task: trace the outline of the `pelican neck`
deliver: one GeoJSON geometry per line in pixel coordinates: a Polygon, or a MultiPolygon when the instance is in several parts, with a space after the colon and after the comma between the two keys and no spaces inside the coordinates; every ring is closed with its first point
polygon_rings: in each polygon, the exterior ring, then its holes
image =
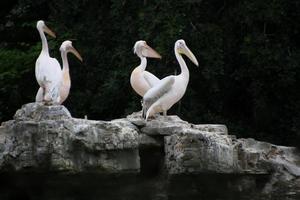
{"type": "Polygon", "coordinates": [[[139,67],[142,69],[143,72],[145,70],[147,65],[147,61],[146,57],[140,56],[141,62],[139,67]]]}
{"type": "Polygon", "coordinates": [[[49,52],[48,47],[47,39],[45,35],[44,31],[39,28],[38,29],[42,42],[42,49],[41,53],[45,54],[49,56],[49,52]]]}
{"type": "Polygon", "coordinates": [[[69,65],[67,57],[67,52],[65,51],[61,51],[61,54],[63,66],[63,71],[65,71],[69,70],[69,65]]]}
{"type": "Polygon", "coordinates": [[[176,58],[180,66],[181,70],[181,71],[180,75],[185,76],[188,80],[189,76],[189,71],[185,62],[184,59],[183,60],[181,53],[180,55],[176,49],[175,47],[174,49],[176,58]]]}

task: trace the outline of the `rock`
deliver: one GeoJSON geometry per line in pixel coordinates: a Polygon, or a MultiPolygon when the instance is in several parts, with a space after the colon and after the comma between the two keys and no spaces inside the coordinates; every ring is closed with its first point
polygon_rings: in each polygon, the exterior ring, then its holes
{"type": "Polygon", "coordinates": [[[239,170],[237,163],[234,161],[237,161],[237,156],[235,153],[234,146],[231,139],[225,135],[221,135],[217,133],[202,131],[195,129],[185,129],[179,134],[174,134],[170,136],[165,136],[165,151],[166,155],[165,159],[167,169],[170,174],[199,173],[237,173],[239,170]]]}
{"type": "Polygon", "coordinates": [[[270,172],[274,171],[283,170],[287,170],[291,175],[296,176],[300,176],[300,164],[299,162],[300,158],[300,154],[298,149],[294,147],[277,146],[266,142],[262,142],[251,139],[238,139],[238,155],[241,159],[239,160],[239,164],[242,170],[251,171],[255,171],[259,169],[259,168],[264,169],[270,172]]]}
{"type": "Polygon", "coordinates": [[[71,115],[69,111],[63,106],[58,105],[54,106],[45,106],[41,103],[30,103],[22,106],[22,108],[17,111],[14,117],[15,120],[24,120],[22,121],[29,120],[37,121],[46,120],[58,120],[67,119],[71,118],[71,115]]]}
{"type": "Polygon", "coordinates": [[[156,115],[154,119],[150,119],[146,122],[141,116],[141,112],[136,112],[138,113],[134,113],[131,115],[127,116],[127,119],[134,124],[140,127],[142,133],[149,135],[160,135],[162,136],[175,134],[182,131],[182,129],[192,127],[190,126],[192,125],[187,122],[182,120],[177,116],[167,116],[165,117],[161,115],[156,115]]]}
{"type": "Polygon", "coordinates": [[[175,134],[165,137],[166,167],[171,174],[186,173],[201,173],[205,172],[222,173],[261,174],[269,174],[277,170],[278,166],[283,166],[288,172],[294,176],[300,176],[300,166],[299,162],[300,160],[299,153],[295,147],[286,147],[273,145],[269,143],[257,141],[253,139],[244,139],[232,140],[232,138],[227,135],[220,134],[220,131],[212,132],[202,131],[198,129],[185,129],[179,134],[175,134]]]}
{"type": "Polygon", "coordinates": [[[228,135],[228,131],[226,126],[225,125],[213,124],[201,124],[197,125],[192,125],[192,128],[200,130],[200,131],[211,132],[222,134],[228,135]]]}
{"type": "Polygon", "coordinates": [[[127,120],[131,122],[133,124],[138,127],[142,127],[146,125],[146,123],[144,119],[142,117],[142,113],[141,111],[139,112],[135,112],[130,115],[127,116],[127,120]]]}
{"type": "Polygon", "coordinates": [[[242,175],[233,183],[240,187],[230,187],[229,190],[243,192],[246,190],[251,192],[258,196],[252,199],[275,199],[275,197],[279,199],[298,199],[300,196],[300,185],[294,183],[300,181],[300,153],[296,148],[292,147],[277,146],[269,143],[257,141],[253,139],[240,139],[234,140],[227,135],[211,132],[201,131],[197,129],[185,129],[182,133],[170,135],[165,137],[165,163],[168,173],[172,175],[185,174],[231,174],[233,177],[238,174],[242,175]],[[260,175],[265,175],[269,177],[265,181],[261,190],[253,192],[253,188],[259,188],[257,180],[260,175]]]}
{"type": "MultiPolygon", "coordinates": [[[[188,198],[221,199],[220,196],[226,199],[260,199],[269,200],[273,199],[288,200],[295,200],[300,198],[300,153],[296,148],[276,145],[251,139],[238,139],[233,135],[229,135],[226,125],[212,124],[191,124],[175,116],[166,116],[158,115],[146,122],[141,117],[141,112],[133,113],[126,118],[109,121],[100,121],[72,118],[68,110],[63,106],[46,106],[36,103],[29,103],[16,112],[14,119],[3,123],[0,127],[0,173],[11,172],[50,172],[54,174],[79,174],[92,173],[97,175],[103,174],[113,178],[112,174],[120,175],[125,174],[131,177],[122,179],[125,184],[131,181],[136,183],[128,188],[136,188],[136,186],[147,188],[151,187],[155,191],[151,191],[151,197],[159,199],[179,199],[188,198]],[[206,195],[202,195],[204,191],[206,195]]],[[[139,197],[144,196],[143,191],[137,191],[139,197]]]]}
{"type": "Polygon", "coordinates": [[[87,171],[96,171],[100,173],[107,173],[138,172],[140,168],[138,149],[138,131],[127,121],[114,121],[110,122],[86,120],[71,118],[70,114],[64,106],[44,106],[40,104],[31,103],[24,106],[15,114],[15,120],[3,123],[0,129],[0,170],[12,169],[17,171],[32,170],[44,170],[68,172],[73,173],[87,171]]]}

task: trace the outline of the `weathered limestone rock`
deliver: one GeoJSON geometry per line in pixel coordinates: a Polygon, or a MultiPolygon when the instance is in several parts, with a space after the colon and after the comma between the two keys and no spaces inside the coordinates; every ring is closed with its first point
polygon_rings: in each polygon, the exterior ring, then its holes
{"type": "Polygon", "coordinates": [[[147,122],[143,121],[140,117],[140,113],[134,113],[126,118],[140,128],[140,135],[147,135],[149,137],[139,141],[154,145],[158,144],[153,141],[158,137],[164,138],[164,165],[169,176],[173,176],[195,174],[230,175],[234,177],[238,176],[239,178],[228,179],[227,186],[229,191],[242,192],[250,193],[256,199],[274,199],[278,197],[280,199],[295,199],[300,198],[300,180],[300,151],[293,147],[289,147],[279,146],[264,142],[257,141],[253,139],[238,139],[234,136],[228,135],[228,131],[225,125],[206,124],[196,125],[183,121],[176,116],[169,116],[165,118],[159,115],[154,119],[147,122]],[[264,179],[265,183],[259,183],[264,179]],[[153,138],[150,142],[148,138],[153,138]],[[260,178],[265,176],[270,178],[260,178]]]}
{"type": "Polygon", "coordinates": [[[139,127],[141,132],[148,135],[162,135],[162,136],[175,134],[186,128],[190,128],[191,126],[192,125],[187,122],[182,120],[177,116],[168,116],[164,117],[161,115],[156,115],[155,119],[153,120],[148,120],[146,123],[145,120],[140,117],[141,116],[141,112],[137,112],[139,113],[134,113],[131,115],[127,116],[127,119],[131,122],[139,127]]]}
{"type": "Polygon", "coordinates": [[[225,125],[215,124],[200,124],[198,125],[192,125],[192,128],[195,129],[202,131],[209,132],[217,133],[221,134],[228,135],[228,130],[226,126],[225,125]]]}
{"type": "Polygon", "coordinates": [[[25,104],[21,109],[17,110],[17,111],[14,117],[15,120],[26,121],[35,120],[33,121],[50,120],[57,120],[70,119],[71,115],[69,111],[63,106],[58,106],[60,105],[54,106],[45,106],[44,107],[42,103],[32,103],[28,104],[25,104]]]}
{"type": "MultiPolygon", "coordinates": [[[[78,174],[86,173],[103,174],[110,176],[114,174],[138,175],[137,184],[141,187],[149,188],[149,184],[156,191],[151,191],[151,195],[158,199],[181,199],[191,197],[199,197],[204,192],[208,192],[201,198],[208,199],[221,199],[226,192],[225,199],[236,199],[293,200],[300,199],[300,153],[296,148],[275,145],[250,139],[238,139],[233,135],[229,135],[226,125],[210,124],[195,125],[182,120],[176,116],[169,116],[165,117],[158,115],[146,122],[141,117],[141,112],[134,113],[126,118],[109,121],[98,121],[72,118],[68,110],[63,106],[46,106],[35,103],[25,105],[16,112],[14,119],[3,123],[0,127],[0,173],[9,171],[28,172],[53,172],[57,174],[63,172],[78,174]],[[179,188],[184,188],[185,194],[179,188]]],[[[124,183],[129,183],[132,177],[123,179],[124,183]]],[[[139,197],[143,196],[142,191],[137,191],[139,197]]]]}
{"type": "Polygon", "coordinates": [[[70,112],[63,106],[44,106],[40,104],[30,103],[18,110],[13,120],[3,123],[0,129],[0,169],[13,169],[18,171],[23,170],[39,170],[62,171],[73,172],[88,171],[96,171],[100,173],[127,172],[138,172],[140,167],[139,165],[138,144],[138,132],[128,121],[114,121],[110,122],[100,121],[95,121],[71,118],[70,112]]]}
{"type": "Polygon", "coordinates": [[[276,146],[269,143],[257,141],[253,139],[242,139],[234,140],[226,135],[219,135],[219,133],[208,132],[191,129],[186,129],[181,133],[165,137],[165,142],[166,162],[167,168],[171,174],[185,173],[189,173],[193,172],[198,173],[206,172],[221,173],[261,174],[269,174],[277,170],[281,166],[291,174],[295,176],[300,176],[300,155],[297,149],[293,147],[276,146]]]}
{"type": "Polygon", "coordinates": [[[166,166],[169,173],[173,174],[190,173],[204,173],[208,172],[219,173],[235,173],[238,171],[238,167],[235,162],[239,159],[234,153],[234,145],[232,145],[232,140],[226,135],[222,135],[213,132],[201,131],[197,129],[184,129],[181,133],[165,137],[166,166]]]}
{"type": "Polygon", "coordinates": [[[252,194],[256,196],[251,199],[296,199],[300,198],[300,151],[293,147],[276,146],[269,143],[257,141],[253,139],[235,139],[218,131],[214,132],[201,131],[197,129],[185,129],[181,133],[168,136],[165,137],[165,163],[168,173],[172,175],[185,174],[231,174],[233,177],[240,174],[239,178],[232,184],[229,180],[230,185],[235,184],[239,187],[229,187],[227,191],[243,192],[252,194]],[[261,175],[269,176],[269,179],[264,179],[265,183],[259,183],[261,175]]]}

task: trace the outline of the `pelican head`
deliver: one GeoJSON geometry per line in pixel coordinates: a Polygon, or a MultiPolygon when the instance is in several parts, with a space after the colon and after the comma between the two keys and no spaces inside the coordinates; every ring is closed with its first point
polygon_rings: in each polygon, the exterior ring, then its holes
{"type": "Polygon", "coordinates": [[[136,42],[133,49],[134,49],[134,53],[138,55],[140,57],[160,58],[159,59],[161,58],[161,55],[159,54],[153,49],[149,46],[147,45],[146,41],[141,40],[136,42]]]}
{"type": "Polygon", "coordinates": [[[61,46],[60,49],[61,52],[66,52],[66,53],[70,52],[72,53],[82,62],[83,60],[81,56],[77,50],[72,46],[72,42],[68,40],[66,41],[64,41],[61,46]]]}
{"type": "Polygon", "coordinates": [[[199,66],[198,62],[195,56],[194,55],[187,46],[184,40],[180,39],[181,40],[177,40],[175,44],[175,52],[176,50],[179,54],[183,54],[185,55],[197,66],[199,66]]]}
{"type": "Polygon", "coordinates": [[[56,38],[56,36],[54,32],[48,28],[43,20],[39,20],[37,23],[37,26],[36,26],[38,30],[40,30],[46,33],[55,38],[56,38]]]}

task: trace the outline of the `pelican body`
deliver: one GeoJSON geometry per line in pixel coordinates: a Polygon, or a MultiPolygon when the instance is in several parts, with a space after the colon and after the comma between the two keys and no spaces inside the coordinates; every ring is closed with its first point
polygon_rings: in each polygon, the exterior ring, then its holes
{"type": "Polygon", "coordinates": [[[180,65],[181,69],[181,73],[178,75],[171,75],[166,77],[159,81],[160,82],[146,92],[143,98],[143,117],[147,119],[157,113],[163,112],[164,116],[166,116],[168,110],[177,102],[182,98],[185,93],[189,80],[189,71],[185,62],[181,54],[185,54],[196,66],[198,66],[198,62],[193,53],[189,49],[186,45],[184,40],[179,40],[175,42],[174,52],[175,50],[175,55],[180,65]]]}
{"type": "Polygon", "coordinates": [[[159,82],[159,80],[156,76],[149,72],[145,70],[147,65],[147,57],[156,58],[161,58],[161,56],[153,49],[149,46],[148,46],[146,42],[141,40],[142,41],[137,41],[134,46],[134,52],[141,60],[141,61],[140,65],[133,70],[131,74],[130,81],[132,87],[136,93],[143,97],[146,92],[152,87],[159,82]]]}
{"type": "Polygon", "coordinates": [[[69,65],[67,55],[69,52],[73,53],[80,61],[84,60],[82,58],[76,49],[72,46],[72,42],[67,40],[63,42],[60,48],[63,66],[62,73],[62,82],[60,90],[60,99],[59,104],[62,104],[67,98],[69,94],[71,85],[71,81],[69,71],[69,65]]]}
{"type": "Polygon", "coordinates": [[[49,53],[47,40],[44,31],[52,37],[56,37],[54,33],[45,25],[44,21],[41,20],[37,22],[37,29],[40,35],[42,42],[42,49],[40,54],[36,61],[35,69],[35,73],[36,79],[41,88],[41,92],[37,92],[36,101],[41,101],[52,104],[55,104],[59,102],[59,90],[61,82],[61,68],[59,62],[54,58],[50,57],[49,53]]]}
{"type": "MultiPolygon", "coordinates": [[[[69,94],[71,85],[71,82],[69,70],[69,65],[67,55],[70,51],[72,53],[81,61],[83,60],[81,56],[76,49],[72,46],[72,42],[67,40],[63,42],[60,48],[62,61],[63,65],[63,69],[61,71],[61,82],[59,90],[59,97],[57,100],[58,104],[62,104],[67,98],[69,94]]],[[[42,96],[42,89],[40,86],[40,88],[37,95],[37,99],[40,100],[42,96]]]]}

